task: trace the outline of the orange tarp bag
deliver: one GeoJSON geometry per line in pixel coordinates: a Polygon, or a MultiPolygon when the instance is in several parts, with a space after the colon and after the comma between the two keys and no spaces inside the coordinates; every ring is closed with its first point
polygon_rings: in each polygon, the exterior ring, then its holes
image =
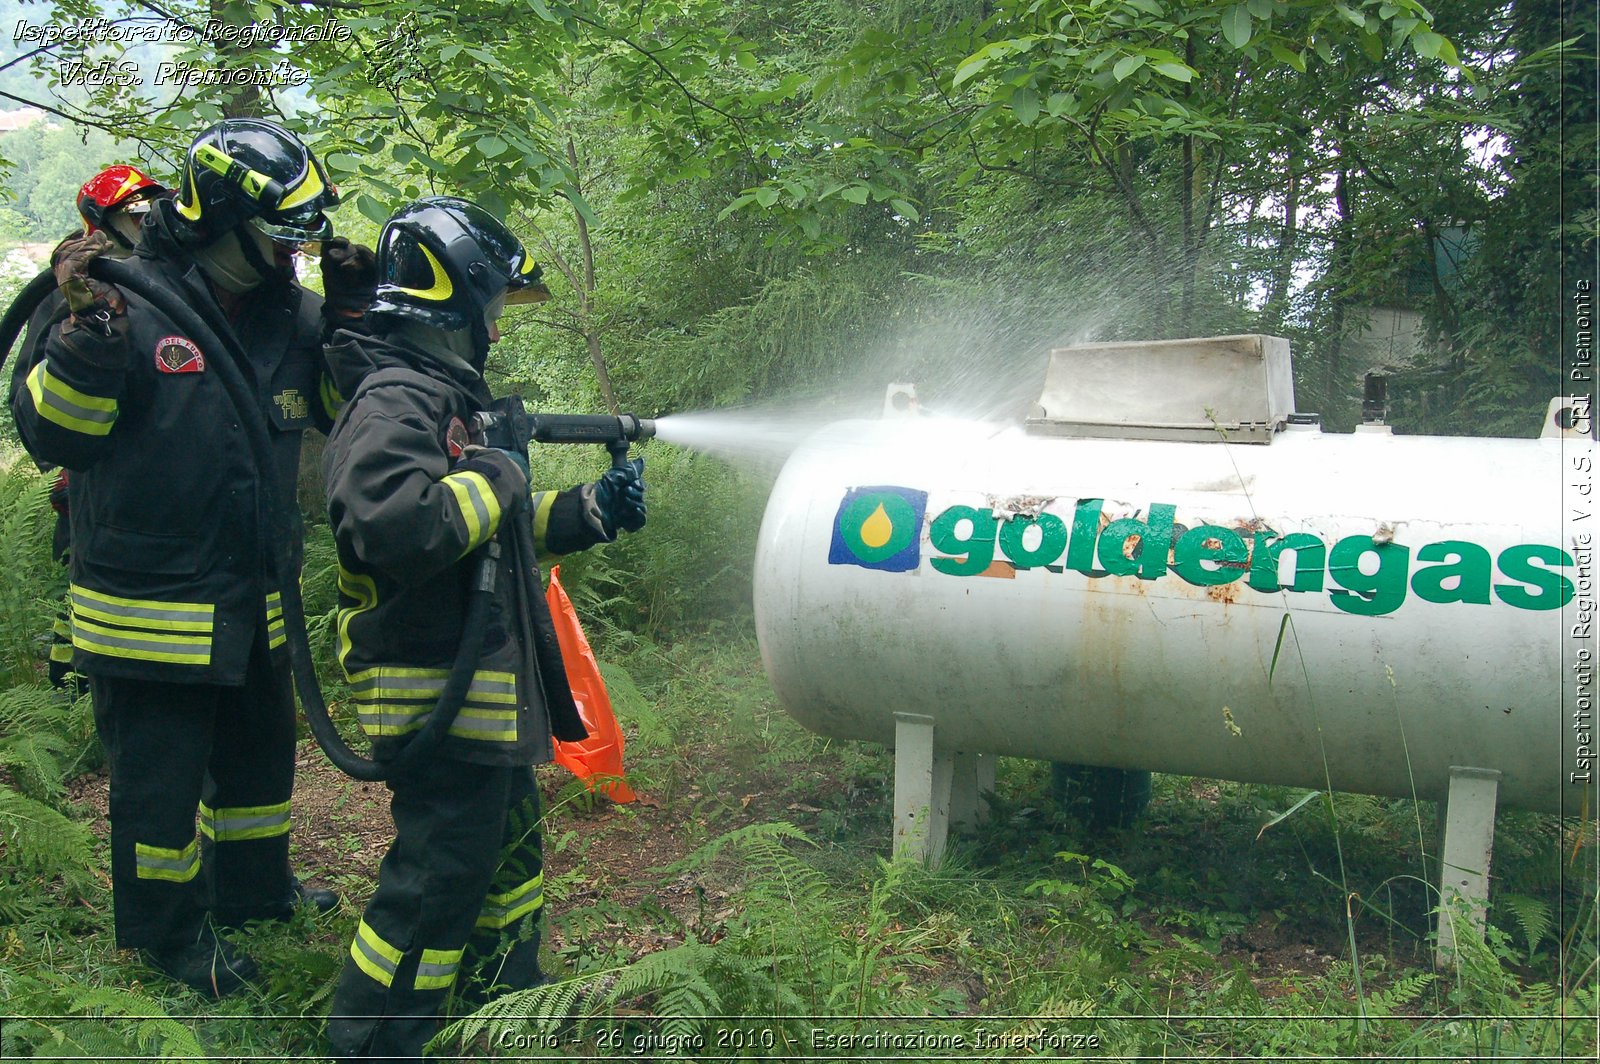
{"type": "Polygon", "coordinates": [[[636,796],[624,779],[623,761],[624,739],[593,653],[579,623],[574,607],[558,580],[559,565],[551,568],[547,599],[573,696],[583,723],[589,734],[585,740],[570,742],[553,739],[554,759],[584,781],[591,791],[597,789],[618,803],[632,802],[636,796]]]}

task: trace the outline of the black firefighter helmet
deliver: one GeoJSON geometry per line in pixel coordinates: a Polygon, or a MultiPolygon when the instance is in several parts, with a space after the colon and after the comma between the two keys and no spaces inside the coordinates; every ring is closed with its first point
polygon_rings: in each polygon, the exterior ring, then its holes
{"type": "Polygon", "coordinates": [[[540,269],[513,233],[489,212],[468,201],[453,197],[428,197],[399,209],[386,223],[379,238],[377,254],[378,287],[369,314],[394,316],[443,330],[480,329],[487,309],[503,293],[508,304],[540,302],[550,297],[540,269]]]}
{"type": "Polygon", "coordinates": [[[330,238],[333,228],[323,212],[339,204],[339,195],[310,149],[290,132],[273,123],[258,119],[228,118],[208,128],[192,141],[182,169],[176,205],[177,213],[213,239],[247,221],[276,240],[292,244],[310,244],[330,238]]]}

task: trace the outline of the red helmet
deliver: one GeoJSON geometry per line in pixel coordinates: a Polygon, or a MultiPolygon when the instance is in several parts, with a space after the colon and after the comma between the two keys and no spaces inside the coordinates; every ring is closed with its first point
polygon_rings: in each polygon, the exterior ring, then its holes
{"type": "Polygon", "coordinates": [[[114,165],[102,171],[83,185],[77,198],[77,207],[84,220],[86,234],[105,229],[118,236],[108,225],[108,217],[113,210],[136,200],[151,199],[166,192],[165,188],[134,167],[126,165],[114,165]]]}

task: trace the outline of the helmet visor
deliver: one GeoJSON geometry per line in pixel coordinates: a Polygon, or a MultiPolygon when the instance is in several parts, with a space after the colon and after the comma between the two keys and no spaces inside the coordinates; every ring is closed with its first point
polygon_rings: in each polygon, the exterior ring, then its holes
{"type": "Polygon", "coordinates": [[[291,222],[278,215],[269,216],[259,215],[251,219],[248,223],[276,241],[293,246],[297,249],[311,255],[320,255],[321,245],[333,235],[332,223],[319,210],[313,209],[307,215],[302,212],[292,212],[296,220],[291,222]]]}
{"type": "Polygon", "coordinates": [[[519,288],[508,289],[505,295],[505,302],[510,305],[519,305],[544,302],[551,298],[551,292],[540,280],[519,288]]]}

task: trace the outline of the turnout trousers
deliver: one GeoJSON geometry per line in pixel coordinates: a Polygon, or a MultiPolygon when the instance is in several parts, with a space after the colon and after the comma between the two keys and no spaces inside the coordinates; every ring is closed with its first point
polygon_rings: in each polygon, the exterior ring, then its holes
{"type": "Polygon", "coordinates": [[[494,993],[531,987],[541,982],[538,957],[543,890],[538,794],[530,767],[492,767],[439,758],[389,783],[395,837],[380,867],[378,885],[360,921],[332,1001],[328,1030],[333,1055],[341,1059],[392,1061],[421,1059],[424,1046],[438,1031],[446,1002],[455,990],[455,1013],[473,1011],[494,993]]]}
{"type": "Polygon", "coordinates": [[[287,672],[273,668],[265,641],[258,638],[242,686],[173,683],[94,675],[89,680],[97,729],[109,762],[113,899],[117,946],[161,950],[196,941],[209,909],[221,921],[286,916],[294,901],[287,859],[296,736],[294,709],[287,672]]]}

